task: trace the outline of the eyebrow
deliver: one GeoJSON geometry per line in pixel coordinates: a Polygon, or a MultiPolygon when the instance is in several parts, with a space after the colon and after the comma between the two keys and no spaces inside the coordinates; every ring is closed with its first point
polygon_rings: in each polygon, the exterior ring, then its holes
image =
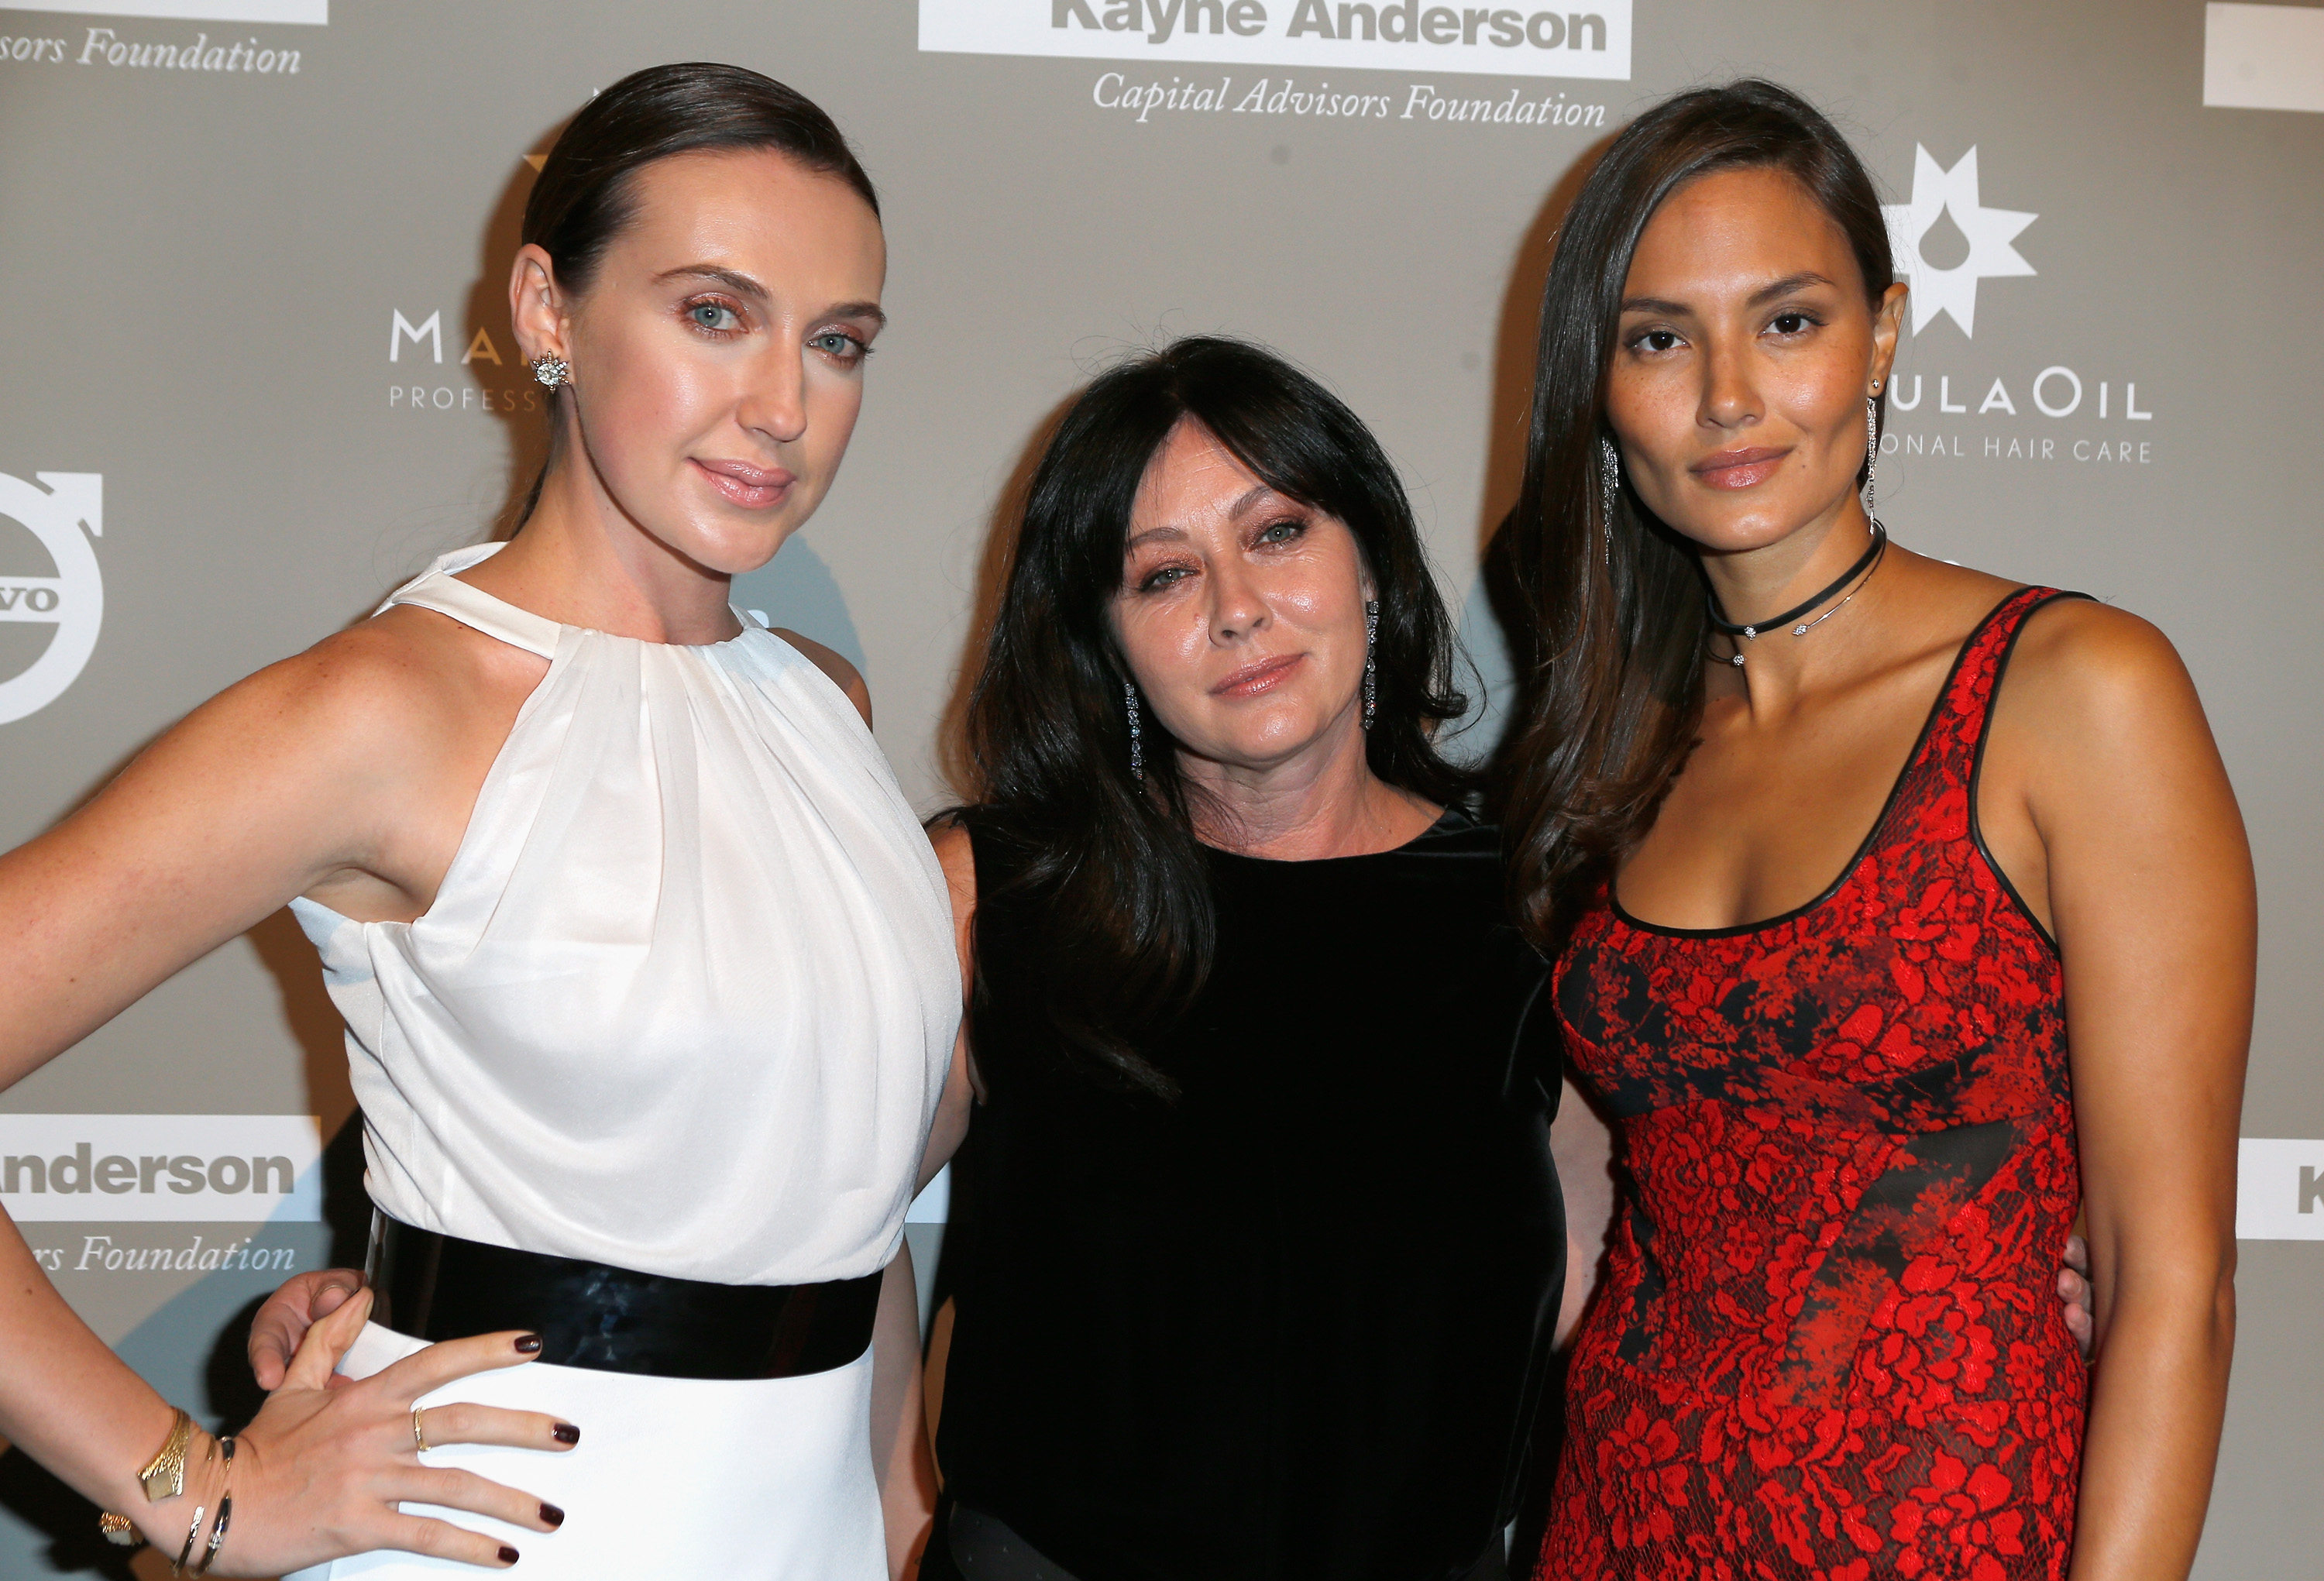
{"type": "MultiPolygon", "coordinates": [[[[1166,524],[1132,534],[1125,541],[1125,549],[1132,551],[1149,542],[1165,539],[1184,539],[1188,536],[1185,529],[1176,525],[1166,524]]],[[[1248,490],[1226,508],[1231,519],[1247,514],[1256,504],[1277,492],[1271,486],[1261,483],[1248,490]]]]}
{"type": "MultiPolygon", "coordinates": [[[[1826,277],[1813,271],[1801,271],[1760,287],[1747,299],[1747,306],[1757,307],[1812,286],[1829,286],[1833,283],[1826,277]]],[[[1646,297],[1634,297],[1623,299],[1619,311],[1656,313],[1673,316],[1685,316],[1694,310],[1686,304],[1665,299],[1646,297]]]]}
{"type": "MultiPolygon", "coordinates": [[[[764,286],[748,275],[728,268],[699,262],[666,271],[655,276],[656,283],[684,278],[708,280],[720,282],[737,293],[763,304],[771,300],[771,294],[764,286]]],[[[861,301],[839,304],[820,317],[864,318],[884,326],[888,317],[876,302],[861,301]]]]}

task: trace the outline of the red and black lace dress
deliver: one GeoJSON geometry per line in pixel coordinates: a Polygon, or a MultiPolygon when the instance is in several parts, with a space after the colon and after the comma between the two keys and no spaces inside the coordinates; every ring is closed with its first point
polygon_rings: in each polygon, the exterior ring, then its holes
{"type": "Polygon", "coordinates": [[[1540,1576],[1545,1581],[1608,1577],[1997,1580],[2063,1576],[2070,1555],[2084,1417],[2085,1372],[2052,1286],[2080,1196],[2058,953],[1984,849],[1972,812],[1981,740],[1991,700],[2021,623],[2054,592],[2029,587],[1999,604],[1966,643],[1878,821],[1835,887],[1798,910],[1745,928],[1682,931],[1639,923],[1602,893],[1558,965],[1557,995],[1572,1064],[1615,1118],[1634,1190],[1613,1239],[1609,1273],[1577,1341],[1568,1379],[1568,1433],[1540,1576]]]}

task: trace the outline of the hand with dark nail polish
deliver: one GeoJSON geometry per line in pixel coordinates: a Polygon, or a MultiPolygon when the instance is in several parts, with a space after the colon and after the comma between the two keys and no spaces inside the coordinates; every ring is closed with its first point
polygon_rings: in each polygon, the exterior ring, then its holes
{"type": "Polygon", "coordinates": [[[580,1429],[574,1424],[559,1422],[552,1428],[552,1436],[557,1441],[567,1445],[577,1444],[580,1435],[580,1429]]]}
{"type": "Polygon", "coordinates": [[[537,1334],[527,1334],[520,1337],[514,1341],[514,1348],[520,1353],[529,1355],[538,1354],[542,1348],[542,1337],[537,1334]]]}
{"type": "Polygon", "coordinates": [[[566,1518],[566,1513],[561,1508],[543,1501],[540,1507],[540,1519],[551,1528],[561,1527],[566,1518]]]}
{"type": "Polygon", "coordinates": [[[520,1557],[519,1551],[512,1547],[503,1545],[498,1551],[498,1556],[504,1564],[514,1566],[520,1557]]]}

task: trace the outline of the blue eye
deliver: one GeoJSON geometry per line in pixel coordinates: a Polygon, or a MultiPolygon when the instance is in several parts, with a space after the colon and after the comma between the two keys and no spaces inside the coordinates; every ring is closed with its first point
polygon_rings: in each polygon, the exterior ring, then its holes
{"type": "Polygon", "coordinates": [[[870,354],[872,348],[844,331],[832,330],[824,332],[811,338],[808,344],[835,360],[844,363],[853,363],[870,354]]]}
{"type": "Polygon", "coordinates": [[[702,329],[715,332],[728,332],[739,327],[739,318],[732,308],[719,303],[705,301],[690,305],[687,310],[689,319],[702,329]]]}

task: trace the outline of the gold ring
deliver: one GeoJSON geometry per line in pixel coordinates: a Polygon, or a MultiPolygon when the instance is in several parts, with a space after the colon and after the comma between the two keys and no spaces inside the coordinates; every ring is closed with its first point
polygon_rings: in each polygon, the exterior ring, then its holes
{"type": "Polygon", "coordinates": [[[417,1453],[428,1453],[431,1448],[426,1439],[422,1420],[425,1408],[414,1406],[411,1416],[412,1437],[417,1453]]]}

